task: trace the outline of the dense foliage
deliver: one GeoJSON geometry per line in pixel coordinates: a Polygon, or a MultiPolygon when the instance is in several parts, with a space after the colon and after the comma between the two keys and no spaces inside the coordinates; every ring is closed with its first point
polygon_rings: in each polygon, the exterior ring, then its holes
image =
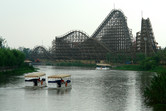
{"type": "Polygon", "coordinates": [[[15,49],[12,49],[0,48],[0,65],[1,67],[10,66],[20,66],[24,63],[25,55],[21,52],[15,49]]]}
{"type": "Polygon", "coordinates": [[[144,92],[145,99],[146,103],[151,104],[166,104],[166,71],[163,70],[162,72],[158,72],[157,75],[156,75],[152,78],[150,86],[147,86],[144,92]]]}
{"type": "Polygon", "coordinates": [[[155,56],[147,58],[140,63],[142,64],[140,64],[143,69],[148,70],[154,70],[157,74],[152,78],[151,83],[149,86],[147,86],[144,92],[145,100],[145,102],[152,105],[159,104],[166,104],[166,68],[162,66],[158,66],[161,65],[166,65],[166,47],[165,49],[159,50],[157,54],[155,56]]]}
{"type": "Polygon", "coordinates": [[[157,55],[160,59],[161,64],[165,64],[166,66],[166,46],[165,48],[158,51],[157,55]]]}
{"type": "Polygon", "coordinates": [[[154,70],[157,66],[158,68],[158,66],[160,62],[160,60],[158,56],[154,56],[152,57],[148,57],[141,61],[140,64],[140,69],[145,70],[154,70]]]}
{"type": "Polygon", "coordinates": [[[17,49],[25,54],[25,58],[28,59],[32,59],[30,57],[31,49],[30,48],[20,47],[17,49]]]}
{"type": "Polygon", "coordinates": [[[5,48],[6,46],[6,40],[0,36],[0,48],[5,48]]]}

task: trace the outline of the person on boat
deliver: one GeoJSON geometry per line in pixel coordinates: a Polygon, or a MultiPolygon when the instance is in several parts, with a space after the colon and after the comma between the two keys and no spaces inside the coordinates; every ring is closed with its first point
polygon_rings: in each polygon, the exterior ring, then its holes
{"type": "Polygon", "coordinates": [[[61,87],[61,80],[59,80],[57,81],[58,87],[61,87]]]}
{"type": "Polygon", "coordinates": [[[63,82],[65,81],[61,78],[62,79],[57,82],[59,88],[60,86],[61,88],[61,84],[65,83],[63,82]]]}
{"type": "Polygon", "coordinates": [[[61,84],[65,82],[64,81],[61,77],[61,84]]]}
{"type": "Polygon", "coordinates": [[[37,86],[37,79],[34,79],[33,82],[34,82],[34,86],[37,86]]]}

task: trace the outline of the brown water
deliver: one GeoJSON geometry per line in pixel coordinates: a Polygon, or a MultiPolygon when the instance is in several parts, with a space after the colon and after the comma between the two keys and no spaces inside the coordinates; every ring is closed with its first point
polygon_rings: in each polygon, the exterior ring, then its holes
{"type": "Polygon", "coordinates": [[[24,88],[24,76],[18,76],[10,77],[4,81],[0,85],[0,111],[154,111],[154,109],[145,105],[143,100],[142,92],[145,86],[153,75],[154,73],[145,72],[129,71],[105,70],[96,70],[92,68],[66,67],[44,66],[36,66],[41,70],[38,70],[44,72],[48,75],[56,74],[67,73],[72,75],[72,90],[54,90],[46,88],[42,88],[34,90],[30,88],[28,89],[24,88]]]}

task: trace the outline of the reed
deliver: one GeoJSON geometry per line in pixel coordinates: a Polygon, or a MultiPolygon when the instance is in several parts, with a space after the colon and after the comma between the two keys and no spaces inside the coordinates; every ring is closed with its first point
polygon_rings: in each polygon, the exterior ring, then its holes
{"type": "Polygon", "coordinates": [[[148,85],[144,91],[145,102],[148,104],[152,105],[157,104],[166,104],[166,72],[165,70],[161,70],[163,71],[160,71],[152,78],[151,83],[149,86],[148,85]]]}

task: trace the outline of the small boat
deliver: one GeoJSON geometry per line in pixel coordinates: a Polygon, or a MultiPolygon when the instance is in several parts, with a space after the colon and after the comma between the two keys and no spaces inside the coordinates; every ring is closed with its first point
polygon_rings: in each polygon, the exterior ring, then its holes
{"type": "Polygon", "coordinates": [[[65,88],[71,88],[71,75],[67,74],[57,74],[59,75],[54,75],[48,76],[48,88],[54,88],[58,89],[65,88]]]}
{"type": "Polygon", "coordinates": [[[96,69],[104,69],[105,70],[110,69],[111,65],[109,64],[103,64],[99,63],[97,64],[96,65],[96,69]]]}
{"type": "Polygon", "coordinates": [[[47,74],[40,72],[36,72],[34,73],[29,73],[24,76],[25,78],[25,86],[28,87],[46,87],[46,82],[45,75],[47,74]]]}

